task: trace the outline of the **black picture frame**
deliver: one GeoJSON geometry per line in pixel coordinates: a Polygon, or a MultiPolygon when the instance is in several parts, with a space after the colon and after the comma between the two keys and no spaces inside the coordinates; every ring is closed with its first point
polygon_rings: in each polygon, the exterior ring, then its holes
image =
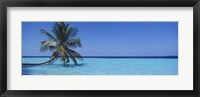
{"type": "Polygon", "coordinates": [[[116,96],[121,97],[199,97],[200,95],[200,73],[199,75],[200,70],[199,61],[198,59],[200,54],[200,49],[199,51],[200,45],[199,46],[200,36],[200,0],[95,0],[40,0],[1,0],[0,3],[0,93],[1,97],[87,97],[85,96],[93,97],[91,96],[98,97],[112,97],[116,96]],[[194,80],[193,85],[194,89],[192,90],[69,90],[65,91],[51,90],[39,90],[35,91],[25,90],[7,90],[7,7],[193,7],[193,24],[194,22],[193,31],[193,43],[194,47],[193,51],[194,51],[193,60],[194,62],[193,67],[193,82],[194,80]]]}

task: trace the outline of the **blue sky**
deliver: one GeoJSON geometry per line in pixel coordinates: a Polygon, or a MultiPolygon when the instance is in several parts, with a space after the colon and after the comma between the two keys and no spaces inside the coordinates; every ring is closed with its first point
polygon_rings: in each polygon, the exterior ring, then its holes
{"type": "MultiPolygon", "coordinates": [[[[82,48],[74,49],[84,56],[178,56],[178,22],[65,22],[70,23],[73,27],[77,27],[79,29],[79,33],[77,35],[81,40],[82,44],[82,48]]],[[[52,52],[40,52],[41,41],[48,40],[48,38],[44,34],[40,34],[40,29],[44,29],[48,31],[53,34],[51,31],[53,26],[55,22],[22,22],[22,56],[50,56],[52,52]]]]}

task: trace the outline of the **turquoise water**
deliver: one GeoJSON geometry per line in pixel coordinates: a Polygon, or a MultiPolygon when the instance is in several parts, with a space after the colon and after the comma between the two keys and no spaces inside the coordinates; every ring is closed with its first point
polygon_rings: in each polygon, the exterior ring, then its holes
{"type": "MultiPolygon", "coordinates": [[[[54,64],[34,65],[35,66],[23,65],[22,68],[22,75],[178,75],[178,58],[84,58],[84,60],[82,61],[78,61],[79,65],[78,66],[74,66],[74,65],[70,60],[70,62],[67,66],[63,66],[61,62],[59,61],[54,62],[54,64]]],[[[22,58],[22,63],[29,62],[33,62],[33,63],[46,61],[49,58],[22,58]]]]}

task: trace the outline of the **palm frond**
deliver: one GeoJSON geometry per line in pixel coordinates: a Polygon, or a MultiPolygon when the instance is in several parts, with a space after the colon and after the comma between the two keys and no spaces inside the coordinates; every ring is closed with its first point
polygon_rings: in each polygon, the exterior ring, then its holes
{"type": "Polygon", "coordinates": [[[49,37],[50,40],[57,42],[56,38],[53,37],[50,33],[43,29],[40,30],[41,34],[45,34],[48,38],[49,37]]]}
{"type": "Polygon", "coordinates": [[[66,25],[65,35],[66,37],[71,28],[71,25],[69,24],[66,25]]]}
{"type": "Polygon", "coordinates": [[[81,42],[79,38],[74,38],[76,39],[72,39],[66,42],[66,45],[73,48],[81,47],[81,45],[82,47],[81,42]]]}
{"type": "Polygon", "coordinates": [[[42,41],[41,44],[41,49],[39,50],[44,51],[51,50],[51,51],[55,49],[56,49],[56,48],[58,45],[58,43],[53,41],[42,41]]]}
{"type": "Polygon", "coordinates": [[[74,57],[80,59],[78,60],[83,60],[83,59],[82,55],[75,51],[70,49],[67,50],[74,56],[74,57]]]}
{"type": "Polygon", "coordinates": [[[73,27],[69,24],[65,24],[64,22],[56,22],[53,27],[52,31],[53,31],[57,39],[58,40],[62,43],[66,42],[66,41],[71,39],[72,38],[76,36],[76,35],[79,31],[77,28],[73,27]]]}
{"type": "Polygon", "coordinates": [[[60,29],[59,25],[60,27],[59,23],[55,23],[53,27],[52,31],[55,35],[57,40],[61,43],[62,41],[62,31],[60,31],[60,29]]]}
{"type": "Polygon", "coordinates": [[[69,54],[69,56],[73,62],[77,65],[78,64],[75,58],[71,53],[72,52],[67,51],[67,54],[69,54]]]}
{"type": "Polygon", "coordinates": [[[79,31],[78,28],[74,27],[71,27],[70,25],[70,27],[66,34],[66,41],[71,39],[76,36],[79,31]]]}

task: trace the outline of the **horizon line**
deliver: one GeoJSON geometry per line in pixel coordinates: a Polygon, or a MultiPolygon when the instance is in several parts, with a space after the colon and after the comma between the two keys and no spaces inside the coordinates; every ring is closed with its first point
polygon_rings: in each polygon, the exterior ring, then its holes
{"type": "MultiPolygon", "coordinates": [[[[83,56],[83,58],[178,58],[178,56],[83,56]]],[[[25,57],[52,57],[50,56],[22,56],[22,58],[25,57]]]]}

